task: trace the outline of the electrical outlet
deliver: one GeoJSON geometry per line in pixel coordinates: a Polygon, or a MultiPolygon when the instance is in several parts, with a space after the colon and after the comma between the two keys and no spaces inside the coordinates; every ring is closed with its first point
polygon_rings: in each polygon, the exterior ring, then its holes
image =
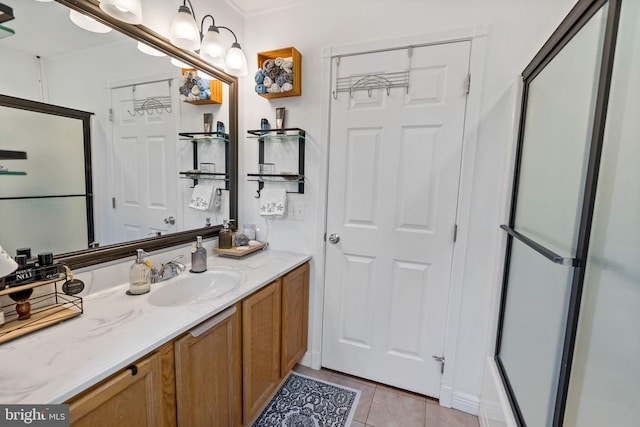
{"type": "Polygon", "coordinates": [[[289,204],[289,217],[294,220],[296,220],[303,221],[305,216],[305,209],[304,202],[302,201],[296,201],[289,204]]]}

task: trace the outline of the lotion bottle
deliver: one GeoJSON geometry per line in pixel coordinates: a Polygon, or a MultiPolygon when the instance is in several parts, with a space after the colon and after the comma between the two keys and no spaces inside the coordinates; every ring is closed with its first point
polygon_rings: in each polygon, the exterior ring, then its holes
{"type": "Polygon", "coordinates": [[[223,228],[219,234],[219,249],[231,249],[232,245],[232,233],[230,229],[228,220],[223,219],[223,228]]]}
{"type": "Polygon", "coordinates": [[[147,293],[150,291],[151,279],[151,270],[150,265],[146,262],[144,258],[147,254],[141,249],[137,249],[137,254],[135,262],[130,268],[130,279],[129,290],[126,292],[130,295],[138,295],[147,293]]]}
{"type": "Polygon", "coordinates": [[[206,250],[202,245],[202,236],[197,236],[193,247],[191,251],[191,272],[196,273],[201,273],[207,271],[207,254],[206,250]]]}

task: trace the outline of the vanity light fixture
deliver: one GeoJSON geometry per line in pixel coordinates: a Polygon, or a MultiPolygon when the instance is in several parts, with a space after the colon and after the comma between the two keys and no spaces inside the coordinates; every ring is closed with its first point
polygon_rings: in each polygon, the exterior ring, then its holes
{"type": "Polygon", "coordinates": [[[138,41],[137,44],[137,48],[142,52],[149,55],[159,57],[163,57],[167,55],[164,53],[142,42],[138,41]]]}
{"type": "Polygon", "coordinates": [[[121,21],[131,24],[137,25],[142,23],[141,0],[101,0],[99,6],[107,14],[121,21]]]}
{"type": "Polygon", "coordinates": [[[173,45],[180,48],[193,51],[199,51],[200,57],[207,62],[219,67],[223,67],[226,72],[238,76],[244,76],[248,73],[246,59],[234,32],[226,26],[216,26],[215,21],[212,15],[205,15],[201,21],[200,30],[198,28],[191,0],[183,0],[183,4],[179,8],[178,14],[172,19],[170,40],[173,45]],[[219,29],[224,29],[230,32],[234,38],[234,42],[227,52],[221,38],[219,29]],[[204,25],[206,18],[211,18],[212,23],[204,33],[204,25]]]}
{"type": "Polygon", "coordinates": [[[75,24],[81,28],[95,33],[106,33],[111,32],[112,28],[105,25],[88,16],[76,11],[72,9],[70,11],[70,20],[75,24]]]}

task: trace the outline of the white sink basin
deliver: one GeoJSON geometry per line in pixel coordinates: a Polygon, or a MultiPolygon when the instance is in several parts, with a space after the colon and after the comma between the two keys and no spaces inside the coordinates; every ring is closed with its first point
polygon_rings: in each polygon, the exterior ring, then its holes
{"type": "Polygon", "coordinates": [[[196,304],[217,298],[226,294],[239,286],[244,280],[243,275],[235,271],[219,270],[209,270],[203,273],[185,273],[164,283],[163,287],[154,289],[154,285],[152,285],[148,300],[151,305],[163,307],[169,307],[196,304]]]}

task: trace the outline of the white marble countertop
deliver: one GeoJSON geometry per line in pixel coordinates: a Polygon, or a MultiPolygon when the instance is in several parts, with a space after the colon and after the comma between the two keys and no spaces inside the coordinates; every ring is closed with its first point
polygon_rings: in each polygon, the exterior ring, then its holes
{"type": "MultiPolygon", "coordinates": [[[[309,260],[311,256],[290,252],[269,250],[238,259],[234,259],[212,256],[208,257],[208,270],[215,270],[216,266],[241,272],[244,280],[240,286],[219,298],[188,306],[160,307],[151,305],[147,298],[160,287],[176,285],[175,278],[152,285],[151,292],[141,296],[127,296],[128,283],[121,284],[84,297],[84,313],[80,316],[0,345],[0,403],[7,404],[19,403],[30,404],[62,403],[83,390],[127,366],[151,351],[235,303],[280,276],[309,260]]],[[[183,272],[180,276],[194,273],[183,272]]]]}

